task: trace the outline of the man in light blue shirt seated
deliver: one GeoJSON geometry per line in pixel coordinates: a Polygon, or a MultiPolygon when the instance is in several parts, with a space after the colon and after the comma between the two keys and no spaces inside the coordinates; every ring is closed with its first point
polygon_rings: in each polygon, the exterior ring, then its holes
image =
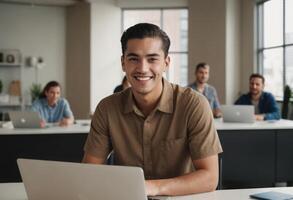
{"type": "Polygon", "coordinates": [[[246,94],[244,94],[237,99],[235,103],[237,105],[254,105],[255,109],[255,116],[256,120],[262,121],[263,120],[276,120],[280,119],[280,112],[277,104],[274,97],[271,93],[263,91],[265,82],[265,80],[263,76],[259,74],[253,74],[250,76],[249,83],[249,92],[246,94]]]}
{"type": "Polygon", "coordinates": [[[222,116],[221,110],[220,109],[220,105],[217,94],[216,89],[212,86],[208,84],[207,83],[207,82],[209,78],[209,70],[210,68],[208,64],[206,63],[200,63],[196,66],[195,73],[195,78],[196,78],[195,82],[189,85],[188,86],[204,95],[207,99],[213,112],[214,117],[217,118],[222,116]]]}
{"type": "Polygon", "coordinates": [[[73,124],[74,120],[73,114],[70,108],[69,104],[67,100],[63,98],[60,98],[61,92],[61,87],[59,83],[55,81],[50,81],[44,88],[40,96],[40,98],[34,101],[32,106],[32,110],[35,111],[39,112],[40,115],[42,119],[41,126],[43,127],[48,123],[58,123],[60,127],[61,126],[67,126],[71,124],[73,124]]]}

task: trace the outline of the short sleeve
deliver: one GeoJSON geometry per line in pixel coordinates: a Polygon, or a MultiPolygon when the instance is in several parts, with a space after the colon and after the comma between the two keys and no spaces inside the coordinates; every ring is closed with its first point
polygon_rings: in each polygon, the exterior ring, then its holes
{"type": "Polygon", "coordinates": [[[106,158],[111,151],[112,149],[109,132],[109,125],[107,117],[107,111],[105,103],[102,101],[97,107],[94,114],[93,119],[92,117],[90,132],[88,136],[84,147],[84,151],[94,156],[101,158],[106,158]]]}
{"type": "Polygon", "coordinates": [[[44,120],[46,120],[46,117],[42,114],[44,113],[44,109],[41,103],[40,99],[36,99],[38,100],[35,100],[32,104],[31,110],[37,112],[38,112],[38,113],[41,119],[42,118],[44,120]]]}
{"type": "Polygon", "coordinates": [[[73,117],[73,112],[72,112],[69,104],[67,100],[65,98],[64,101],[64,108],[63,117],[67,118],[72,117],[73,117]]]}
{"type": "Polygon", "coordinates": [[[192,159],[195,160],[203,158],[220,153],[222,152],[222,148],[220,142],[214,123],[213,115],[209,106],[210,106],[208,102],[202,95],[198,95],[198,98],[192,97],[189,103],[190,109],[188,123],[188,127],[189,147],[192,159]]]}

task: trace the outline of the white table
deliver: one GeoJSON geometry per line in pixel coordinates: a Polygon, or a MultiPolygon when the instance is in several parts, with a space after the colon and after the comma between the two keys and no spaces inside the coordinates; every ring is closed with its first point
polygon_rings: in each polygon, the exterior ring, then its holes
{"type": "MultiPolygon", "coordinates": [[[[291,153],[293,150],[293,121],[286,120],[257,122],[249,124],[241,123],[223,123],[220,119],[216,119],[215,124],[221,140],[224,151],[222,158],[223,163],[222,170],[222,179],[225,187],[225,182],[238,188],[245,187],[268,187],[273,186],[274,182],[282,182],[293,181],[293,157],[291,153]],[[239,187],[236,185],[239,181],[239,187]],[[250,185],[252,183],[257,185],[250,185]]],[[[0,155],[3,161],[11,163],[6,165],[6,170],[0,171],[0,182],[12,182],[20,181],[17,168],[15,161],[11,161],[20,156],[25,157],[28,155],[33,154],[32,158],[55,159],[73,161],[78,161],[83,153],[83,145],[90,128],[90,120],[77,120],[77,124],[67,127],[53,127],[45,129],[0,129],[0,155]],[[63,155],[59,153],[67,150],[63,155]],[[12,175],[10,180],[7,174],[12,175]],[[73,154],[77,156],[73,159],[73,154]],[[64,143],[64,148],[61,147],[64,143]],[[14,156],[14,159],[10,158],[14,156]]]]}
{"type": "Polygon", "coordinates": [[[287,182],[293,182],[293,158],[292,154],[293,150],[293,121],[289,120],[269,121],[264,121],[252,123],[223,123],[220,119],[216,119],[215,123],[222,145],[224,151],[221,157],[222,165],[222,182],[224,188],[233,188],[264,187],[270,187],[277,183],[285,184],[287,182]]]}
{"type": "Polygon", "coordinates": [[[0,182],[16,182],[21,181],[16,161],[17,158],[31,158],[38,159],[55,160],[77,162],[81,161],[83,154],[83,147],[90,129],[90,120],[76,120],[76,123],[67,127],[61,127],[57,126],[40,129],[18,129],[0,128],[0,155],[1,159],[0,166],[1,167],[0,174],[0,182]]]}
{"type": "Polygon", "coordinates": [[[217,130],[276,130],[293,129],[293,121],[291,120],[283,120],[285,119],[277,120],[261,121],[257,121],[253,123],[232,123],[222,122],[222,118],[221,118],[213,120],[215,121],[215,125],[217,130]]]}
{"type": "Polygon", "coordinates": [[[75,124],[66,127],[54,126],[46,128],[33,128],[35,129],[29,128],[20,128],[16,129],[10,128],[0,128],[0,135],[27,135],[50,134],[60,134],[58,133],[67,134],[84,133],[88,133],[90,128],[90,120],[76,120],[75,124]]]}
{"type": "MultiPolygon", "coordinates": [[[[293,194],[293,187],[281,187],[277,188],[266,188],[248,189],[226,190],[220,190],[213,192],[199,194],[191,195],[176,197],[169,197],[166,199],[175,200],[250,200],[249,195],[261,192],[275,191],[293,194]]],[[[0,184],[0,199],[3,200],[27,200],[27,196],[24,187],[22,183],[4,183],[0,184]]]]}

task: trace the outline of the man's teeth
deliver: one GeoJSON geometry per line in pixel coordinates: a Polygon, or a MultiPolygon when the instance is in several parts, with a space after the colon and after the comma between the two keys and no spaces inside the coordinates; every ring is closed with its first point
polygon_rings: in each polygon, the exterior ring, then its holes
{"type": "Polygon", "coordinates": [[[152,78],[150,77],[136,77],[137,80],[142,80],[143,81],[150,80],[152,78]]]}

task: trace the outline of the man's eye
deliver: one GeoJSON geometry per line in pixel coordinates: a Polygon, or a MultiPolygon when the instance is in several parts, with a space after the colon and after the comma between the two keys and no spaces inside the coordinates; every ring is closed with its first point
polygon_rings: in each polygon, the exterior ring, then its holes
{"type": "Polygon", "coordinates": [[[132,57],[131,57],[127,60],[132,61],[137,61],[139,59],[132,57]]]}
{"type": "Polygon", "coordinates": [[[154,62],[158,60],[157,58],[149,58],[150,63],[151,62],[154,62]]]}

